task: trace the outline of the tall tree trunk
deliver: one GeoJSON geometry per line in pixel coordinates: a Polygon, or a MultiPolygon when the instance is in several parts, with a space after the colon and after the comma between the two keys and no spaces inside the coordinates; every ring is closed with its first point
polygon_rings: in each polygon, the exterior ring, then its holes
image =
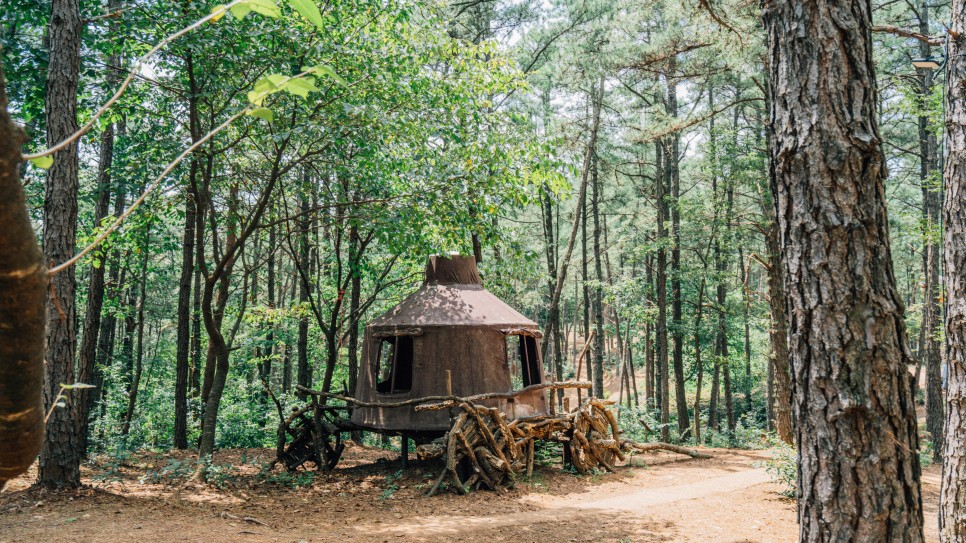
{"type": "MultiPolygon", "coordinates": [[[[645,404],[648,408],[652,409],[657,407],[655,395],[655,377],[656,373],[655,362],[655,347],[653,330],[654,326],[649,320],[645,324],[645,404]]],[[[645,257],[645,279],[649,292],[653,293],[657,291],[653,289],[654,282],[653,275],[653,257],[649,255],[645,257]]]]}
{"type": "MultiPolygon", "coordinates": [[[[671,303],[672,307],[671,330],[673,345],[672,363],[674,368],[676,405],[678,420],[678,435],[684,437],[690,430],[690,425],[685,387],[685,380],[683,356],[684,336],[684,326],[682,320],[681,257],[681,219],[679,203],[680,193],[680,171],[679,167],[680,153],[678,132],[673,132],[666,140],[665,167],[670,193],[672,243],[671,250],[671,303]]],[[[675,119],[678,113],[677,92],[678,88],[676,80],[677,62],[676,57],[672,56],[669,62],[667,75],[667,89],[666,112],[669,119],[675,119]]]]}
{"type": "Polygon", "coordinates": [[[794,441],[791,410],[791,391],[788,342],[788,323],[785,290],[782,278],[782,266],[778,236],[778,225],[774,217],[774,210],[769,201],[767,215],[771,221],[768,227],[766,239],[769,260],[768,277],[770,327],[769,332],[771,351],[769,358],[769,364],[772,370],[773,384],[773,393],[772,418],[775,430],[779,438],[791,445],[794,441]]]}
{"type": "MultiPolygon", "coordinates": [[[[117,326],[117,313],[112,310],[103,316],[98,334],[95,365],[92,379],[90,383],[95,386],[97,393],[89,396],[88,405],[88,411],[92,412],[96,401],[100,401],[102,417],[106,406],[105,400],[107,391],[104,385],[104,377],[103,368],[108,368],[113,361],[117,326]]],[[[122,270],[124,266],[120,247],[115,247],[110,253],[104,264],[110,267],[106,284],[106,297],[116,306],[121,306],[123,293],[121,287],[122,270]]],[[[115,188],[116,192],[114,202],[114,215],[119,216],[123,211],[126,204],[126,191],[119,183],[115,188]]],[[[122,134],[123,122],[119,127],[118,132],[122,134]]]]}
{"type": "MultiPolygon", "coordinates": [[[[269,228],[269,253],[267,261],[267,303],[270,310],[276,309],[276,268],[277,226],[273,224],[269,228]]],[[[271,384],[273,358],[275,351],[275,326],[274,321],[268,323],[269,330],[266,336],[267,349],[265,353],[265,358],[259,365],[259,375],[264,384],[271,384]]],[[[353,378],[350,374],[350,383],[353,378]]]]}
{"type": "Polygon", "coordinates": [[[150,249],[150,225],[148,225],[144,237],[144,241],[141,254],[142,258],[140,269],[140,276],[137,308],[136,327],[137,345],[134,364],[134,374],[128,390],[128,403],[126,412],[122,422],[121,435],[128,435],[135,411],[143,369],[144,340],[144,308],[146,297],[147,272],[150,249]]]}
{"type": "MultiPolygon", "coordinates": [[[[185,450],[188,446],[187,436],[188,418],[188,395],[191,348],[191,327],[193,318],[192,309],[191,287],[195,272],[194,262],[197,215],[197,200],[195,190],[200,165],[198,156],[193,154],[190,160],[188,184],[184,192],[185,200],[185,223],[183,237],[181,270],[177,308],[176,365],[176,376],[174,396],[174,448],[185,450]]],[[[186,68],[189,84],[188,108],[189,112],[189,121],[192,143],[196,142],[202,137],[198,115],[198,92],[195,77],[192,52],[186,53],[186,68]]]]}
{"type": "Polygon", "coordinates": [[[945,103],[946,115],[945,147],[946,153],[944,168],[945,192],[943,215],[944,222],[945,278],[947,296],[946,327],[946,362],[948,366],[943,452],[943,467],[940,497],[940,540],[944,543],[955,543],[966,540],[966,87],[959,83],[966,79],[966,0],[953,0],[951,22],[948,33],[946,78],[947,84],[945,103]]]}
{"type": "MultiPolygon", "coordinates": [[[[543,186],[540,192],[543,223],[548,274],[548,294],[552,298],[555,286],[557,253],[557,240],[555,235],[553,206],[549,187],[543,186]]],[[[541,352],[548,353],[549,341],[553,340],[553,349],[552,370],[557,381],[563,381],[563,355],[561,337],[561,313],[559,303],[548,309],[548,332],[543,339],[541,352]]],[[[556,396],[557,407],[561,410],[565,390],[558,390],[556,396]]]]}
{"type": "Polygon", "coordinates": [[[667,261],[666,242],[668,235],[666,220],[668,212],[667,189],[666,183],[668,179],[664,171],[668,158],[663,155],[667,147],[662,140],[655,145],[658,152],[658,170],[655,176],[655,200],[657,207],[657,240],[656,297],[658,311],[656,323],[656,368],[657,376],[656,390],[660,410],[661,438],[663,442],[669,441],[669,372],[667,306],[667,261]]]}
{"type": "Polygon", "coordinates": [[[706,285],[706,275],[707,267],[705,264],[705,273],[702,278],[698,291],[694,327],[694,340],[696,379],[696,386],[694,406],[694,415],[693,436],[696,443],[701,443],[700,409],[703,379],[703,368],[701,356],[702,351],[701,342],[701,322],[703,314],[704,293],[706,285]]]}
{"type": "Polygon", "coordinates": [[[871,39],[871,2],[831,0],[819,3],[794,0],[764,2],[763,13],[768,40],[773,136],[772,154],[779,233],[789,309],[793,412],[797,432],[800,541],[924,541],[915,404],[908,369],[912,364],[904,322],[902,301],[897,291],[890,250],[884,184],[886,165],[877,124],[877,99],[871,39]]]}
{"type": "MultiPolygon", "coordinates": [[[[101,325],[103,304],[105,293],[105,278],[106,262],[102,261],[97,265],[92,267],[89,281],[88,292],[82,339],[78,355],[78,382],[88,384],[95,383],[98,341],[101,325]]],[[[112,122],[106,126],[100,138],[100,146],[98,172],[98,197],[94,211],[95,226],[99,226],[106,217],[110,206],[111,196],[111,170],[113,158],[114,134],[114,126],[112,122]]],[[[96,389],[82,389],[76,391],[76,430],[82,454],[86,454],[88,446],[88,436],[90,409],[97,394],[96,389]]],[[[117,66],[117,57],[112,57],[110,65],[117,66]]]]}
{"type": "MultiPolygon", "coordinates": [[[[52,0],[50,21],[47,31],[47,39],[50,46],[45,103],[48,146],[54,146],[78,130],[76,111],[82,25],[78,0],[52,0]]],[[[78,179],[78,143],[74,142],[53,155],[54,161],[47,175],[44,205],[43,251],[45,262],[59,264],[75,255],[76,242],[78,179]]],[[[45,405],[48,409],[56,403],[61,385],[73,383],[76,347],[75,268],[71,267],[51,277],[50,288],[47,299],[47,318],[45,382],[45,405]]],[[[47,424],[45,442],[40,457],[38,483],[47,487],[76,487],[80,485],[79,465],[82,453],[75,423],[76,401],[70,401],[65,408],[55,409],[47,424]]]]}
{"type": "Polygon", "coordinates": [[[350,259],[351,264],[350,271],[351,275],[350,288],[349,319],[348,352],[348,383],[349,393],[354,395],[357,387],[359,366],[359,330],[361,317],[360,313],[361,299],[361,282],[362,264],[360,252],[361,241],[357,226],[351,226],[350,231],[350,242],[353,249],[350,259]]]}
{"type": "MultiPolygon", "coordinates": [[[[783,268],[778,226],[774,204],[775,196],[773,192],[777,185],[773,160],[773,126],[766,123],[765,131],[766,139],[765,144],[768,151],[768,168],[769,186],[762,191],[762,213],[768,222],[765,239],[768,262],[769,326],[770,351],[769,360],[769,383],[772,393],[770,416],[776,433],[781,440],[790,445],[794,442],[793,428],[791,412],[791,377],[789,363],[787,301],[782,274],[783,268]]],[[[766,103],[769,110],[771,106],[770,88],[766,94],[766,103]]]]}
{"type": "MultiPolygon", "coordinates": [[[[310,259],[309,226],[309,201],[305,191],[308,189],[304,186],[300,188],[299,197],[300,214],[299,223],[299,253],[297,265],[303,270],[304,274],[299,281],[299,294],[298,301],[303,311],[307,311],[309,296],[309,289],[308,278],[312,277],[312,265],[310,259]]],[[[305,313],[299,318],[297,335],[297,384],[306,387],[311,387],[311,370],[308,359],[308,335],[309,317],[305,313]]],[[[307,185],[307,180],[303,181],[307,185]]]]}
{"type": "Polygon", "coordinates": [[[3,70],[0,64],[0,227],[4,234],[0,239],[0,254],[5,255],[0,264],[0,309],[0,491],[7,481],[25,472],[34,461],[42,446],[44,434],[43,405],[45,305],[48,277],[31,223],[20,178],[21,148],[25,139],[24,131],[13,122],[7,111],[8,104],[3,70]]]}
{"type": "MultiPolygon", "coordinates": [[[[194,284],[192,288],[191,329],[191,363],[189,369],[189,397],[198,398],[201,392],[202,354],[201,337],[202,318],[201,313],[201,299],[203,288],[202,275],[196,264],[196,270],[194,274],[194,284]]],[[[196,234],[198,229],[196,224],[196,234]]]]}
{"type": "Polygon", "coordinates": [[[593,310],[596,334],[594,339],[593,360],[593,391],[595,396],[599,398],[606,398],[603,384],[604,358],[604,333],[603,296],[603,281],[601,235],[601,226],[599,206],[601,194],[597,155],[594,149],[591,162],[592,182],[592,196],[591,209],[593,217],[593,232],[595,275],[596,281],[593,294],[593,310]]]}
{"type": "Polygon", "coordinates": [[[744,367],[745,371],[743,381],[743,390],[745,402],[745,408],[747,415],[753,413],[752,384],[751,348],[750,333],[750,287],[749,283],[750,279],[748,276],[750,271],[745,260],[743,248],[739,246],[739,252],[740,280],[742,284],[743,304],[743,317],[744,347],[743,351],[745,364],[744,367]]]}
{"type": "Polygon", "coordinates": [[[707,427],[712,430],[716,431],[720,430],[719,419],[720,381],[721,369],[721,364],[718,363],[718,349],[717,336],[715,336],[715,344],[713,352],[714,356],[712,375],[712,379],[709,396],[708,419],[707,427]]]}

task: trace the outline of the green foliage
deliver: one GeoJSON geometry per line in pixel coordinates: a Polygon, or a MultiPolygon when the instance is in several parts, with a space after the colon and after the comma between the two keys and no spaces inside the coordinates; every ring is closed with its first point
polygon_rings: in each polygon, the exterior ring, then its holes
{"type": "Polygon", "coordinates": [[[798,470],[797,455],[793,447],[782,442],[774,443],[772,458],[764,462],[766,471],[774,482],[782,487],[781,494],[786,497],[794,499],[797,494],[797,484],[798,470]]]}
{"type": "Polygon", "coordinates": [[[281,471],[269,472],[266,465],[259,473],[258,480],[263,482],[280,485],[293,489],[311,487],[315,480],[316,472],[310,471],[295,471],[297,472],[281,471]]]}
{"type": "Polygon", "coordinates": [[[196,467],[194,460],[184,461],[174,458],[167,458],[165,466],[158,470],[149,470],[143,471],[139,479],[140,484],[172,484],[185,479],[192,475],[196,467]]]}
{"type": "Polygon", "coordinates": [[[237,480],[237,473],[234,466],[230,463],[221,464],[214,462],[211,456],[205,456],[199,461],[204,465],[203,472],[205,475],[205,481],[219,489],[224,490],[236,484],[237,480]]]}
{"type": "Polygon", "coordinates": [[[399,481],[403,475],[403,471],[401,470],[385,477],[385,487],[380,496],[381,501],[391,499],[395,492],[399,490],[399,481]]]}

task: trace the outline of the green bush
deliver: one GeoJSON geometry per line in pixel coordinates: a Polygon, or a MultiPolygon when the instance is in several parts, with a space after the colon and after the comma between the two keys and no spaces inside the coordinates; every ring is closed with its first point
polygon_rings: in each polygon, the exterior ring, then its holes
{"type": "Polygon", "coordinates": [[[773,458],[764,462],[765,470],[771,477],[772,481],[783,487],[781,494],[789,498],[796,498],[797,494],[797,484],[798,468],[797,455],[795,449],[791,446],[781,442],[780,444],[775,446],[773,458]]]}

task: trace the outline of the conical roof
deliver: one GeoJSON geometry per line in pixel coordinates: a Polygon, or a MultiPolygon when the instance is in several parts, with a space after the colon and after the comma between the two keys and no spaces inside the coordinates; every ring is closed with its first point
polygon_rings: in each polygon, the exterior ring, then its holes
{"type": "Polygon", "coordinates": [[[421,288],[409,296],[394,308],[377,318],[371,323],[371,327],[442,326],[472,326],[537,328],[535,323],[483,288],[474,257],[455,255],[445,256],[431,256],[427,264],[425,281],[421,288]]]}

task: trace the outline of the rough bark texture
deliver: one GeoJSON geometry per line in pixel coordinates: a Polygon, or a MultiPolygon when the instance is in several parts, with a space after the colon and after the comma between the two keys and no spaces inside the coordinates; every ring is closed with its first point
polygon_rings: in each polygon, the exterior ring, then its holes
{"type": "Polygon", "coordinates": [[[764,22],[767,30],[771,95],[772,151],[778,225],[789,311],[793,412],[798,437],[800,541],[923,541],[917,425],[911,381],[907,368],[912,363],[903,318],[904,309],[896,287],[890,251],[884,189],[885,164],[877,122],[875,78],[872,57],[870,1],[764,1],[764,22]]]}
{"type": "MultiPolygon", "coordinates": [[[[765,239],[768,262],[767,273],[770,327],[769,332],[770,345],[769,364],[769,420],[780,439],[789,444],[794,444],[791,409],[790,372],[789,365],[787,300],[782,275],[781,249],[779,241],[779,230],[775,213],[774,201],[775,195],[771,192],[776,188],[774,161],[769,159],[769,188],[763,191],[762,206],[762,214],[768,221],[765,239]]],[[[771,151],[773,139],[772,128],[769,124],[766,128],[766,141],[769,157],[773,156],[771,151]]],[[[771,101],[770,94],[766,94],[766,103],[769,110],[771,101]]]]}
{"type": "Polygon", "coordinates": [[[945,223],[945,272],[947,297],[946,328],[946,359],[948,368],[943,456],[944,460],[940,498],[940,538],[943,543],[966,541],[966,85],[966,60],[963,56],[966,51],[966,0],[953,0],[952,5],[952,17],[947,53],[946,79],[947,83],[945,144],[947,152],[944,168],[945,196],[943,215],[945,223]]]}
{"type": "MultiPolygon", "coordinates": [[[[54,0],[51,4],[51,18],[47,31],[50,48],[46,92],[47,141],[50,146],[60,142],[78,130],[76,111],[78,75],[80,63],[81,20],[78,0],[54,0]]],[[[54,163],[48,171],[44,205],[44,261],[59,264],[74,256],[76,245],[78,174],[78,147],[76,142],[53,155],[54,163]]],[[[47,301],[47,323],[45,371],[45,408],[56,403],[61,384],[74,383],[74,365],[76,348],[75,267],[70,267],[51,278],[47,301]]],[[[71,400],[65,408],[56,408],[47,424],[45,442],[40,456],[39,483],[51,487],[75,487],[80,485],[79,465],[82,454],[74,422],[75,405],[71,400]]]]}
{"type": "MultiPolygon", "coordinates": [[[[785,443],[792,444],[794,440],[792,423],[788,341],[788,321],[778,238],[778,225],[774,220],[768,229],[766,244],[769,254],[768,284],[770,325],[769,331],[771,351],[769,358],[773,387],[773,400],[771,406],[771,414],[775,432],[785,443]]],[[[774,211],[769,202],[768,214],[773,215],[774,211]]]]}
{"type": "Polygon", "coordinates": [[[21,128],[14,123],[8,115],[4,75],[0,65],[0,229],[5,233],[0,238],[0,254],[6,255],[0,262],[0,371],[0,488],[9,480],[23,473],[32,464],[41,448],[44,432],[42,392],[43,388],[45,304],[48,277],[30,220],[19,175],[22,146],[25,136],[21,128]]]}

